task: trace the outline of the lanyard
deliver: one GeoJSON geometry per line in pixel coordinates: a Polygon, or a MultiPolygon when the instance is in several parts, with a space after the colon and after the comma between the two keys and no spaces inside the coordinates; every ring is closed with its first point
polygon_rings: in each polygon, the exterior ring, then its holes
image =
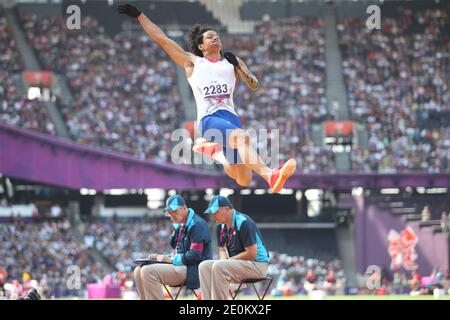
{"type": "Polygon", "coordinates": [[[234,234],[235,236],[235,231],[234,227],[231,227],[227,234],[225,232],[225,225],[222,225],[220,232],[220,243],[222,246],[224,245],[228,246],[227,247],[231,245],[233,238],[234,234]]]}
{"type": "Polygon", "coordinates": [[[176,245],[174,251],[173,251],[175,256],[180,248],[180,246],[183,239],[184,230],[190,213],[188,212],[185,219],[182,223],[181,228],[179,228],[179,230],[176,241],[176,245]]]}
{"type": "Polygon", "coordinates": [[[179,230],[177,237],[176,243],[175,250],[178,250],[181,242],[183,238],[183,236],[185,225],[183,224],[181,228],[179,230]]]}
{"type": "Polygon", "coordinates": [[[183,224],[178,230],[179,230],[177,235],[176,240],[175,246],[172,252],[172,256],[178,255],[177,254],[178,250],[180,249],[180,245],[182,241],[183,238],[184,226],[183,224]]]}

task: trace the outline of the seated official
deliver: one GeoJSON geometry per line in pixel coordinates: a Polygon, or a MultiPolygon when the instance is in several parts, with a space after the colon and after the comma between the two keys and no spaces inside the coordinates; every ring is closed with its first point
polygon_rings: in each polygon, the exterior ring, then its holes
{"type": "Polygon", "coordinates": [[[196,214],[193,210],[187,207],[184,199],[180,195],[175,195],[168,198],[164,211],[169,215],[173,224],[177,226],[172,236],[171,245],[174,249],[174,253],[171,257],[162,255],[154,254],[149,255],[149,259],[169,263],[167,264],[161,263],[146,265],[142,267],[136,267],[134,271],[134,276],[140,298],[143,300],[161,300],[164,298],[161,285],[177,286],[186,282],[186,287],[190,289],[195,289],[199,288],[198,265],[204,260],[211,259],[211,239],[208,227],[207,222],[196,214]]]}
{"type": "Polygon", "coordinates": [[[264,244],[263,238],[254,221],[248,216],[233,209],[233,206],[227,198],[222,196],[214,196],[211,201],[209,207],[205,213],[211,214],[213,218],[218,224],[218,233],[220,252],[220,260],[211,260],[203,261],[199,267],[199,273],[202,296],[204,300],[225,300],[229,298],[229,288],[231,283],[240,283],[242,280],[250,278],[262,278],[266,276],[269,260],[269,254],[264,244]]]}

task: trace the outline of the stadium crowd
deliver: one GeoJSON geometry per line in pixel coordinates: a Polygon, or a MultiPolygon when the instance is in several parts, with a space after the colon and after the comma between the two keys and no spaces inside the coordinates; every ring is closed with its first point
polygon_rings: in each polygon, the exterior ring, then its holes
{"type": "Polygon", "coordinates": [[[340,44],[343,55],[343,71],[347,89],[347,96],[352,118],[366,124],[369,137],[368,148],[361,147],[355,148],[352,157],[353,170],[366,172],[370,171],[387,172],[422,171],[433,173],[448,171],[450,167],[450,160],[448,150],[450,146],[450,129],[447,125],[428,128],[419,126],[419,120],[426,119],[429,112],[445,112],[450,110],[450,66],[448,26],[449,10],[435,9],[416,11],[406,8],[399,7],[397,17],[384,17],[381,30],[371,30],[365,27],[365,21],[357,18],[345,18],[340,20],[338,27],[340,44]]]}
{"type": "Polygon", "coordinates": [[[271,252],[272,259],[267,273],[274,278],[274,284],[270,294],[274,296],[312,295],[315,290],[322,290],[328,295],[432,295],[435,289],[442,289],[445,295],[450,293],[450,278],[448,272],[436,266],[429,275],[424,275],[416,271],[396,270],[390,270],[386,268],[382,268],[380,273],[358,273],[355,284],[350,284],[339,260],[326,261],[282,254],[271,252]],[[372,288],[367,284],[374,284],[372,288]]]}
{"type": "Polygon", "coordinates": [[[0,121],[13,125],[30,129],[53,135],[55,134],[55,128],[44,105],[36,99],[30,100],[24,97],[24,93],[20,89],[21,74],[24,70],[25,66],[23,61],[17,49],[16,42],[12,34],[11,28],[8,26],[6,17],[2,8],[0,8],[0,79],[3,79],[0,83],[0,121]]]}
{"type": "Polygon", "coordinates": [[[146,258],[151,253],[170,254],[171,250],[169,243],[173,229],[170,223],[166,220],[151,222],[136,221],[130,222],[118,222],[113,219],[103,222],[89,222],[85,224],[85,231],[84,242],[85,246],[89,248],[94,247],[101,252],[110,263],[116,271],[129,275],[132,281],[132,272],[135,266],[132,260],[146,258]]]}
{"type": "Polygon", "coordinates": [[[393,271],[386,268],[381,268],[381,273],[365,274],[357,274],[358,287],[355,293],[365,295],[371,294],[374,295],[409,295],[413,296],[422,295],[434,295],[434,289],[439,289],[444,291],[444,294],[450,294],[450,278],[447,271],[443,271],[440,267],[435,267],[429,275],[424,275],[416,271],[397,270],[393,271]],[[373,289],[367,287],[367,283],[377,284],[373,289]]]}
{"type": "Polygon", "coordinates": [[[293,256],[271,252],[271,260],[268,270],[268,275],[274,278],[274,285],[271,294],[275,296],[310,295],[313,290],[321,289],[332,295],[341,295],[345,294],[346,284],[346,276],[342,268],[340,260],[336,259],[327,261],[316,259],[306,258],[302,256],[293,256]]]}
{"type": "Polygon", "coordinates": [[[2,287],[9,282],[12,286],[9,298],[14,299],[20,296],[32,287],[37,287],[41,294],[45,298],[68,296],[83,296],[87,283],[94,283],[102,279],[104,272],[101,266],[90,258],[87,248],[76,239],[70,224],[67,220],[34,222],[15,216],[10,223],[0,223],[0,266],[7,275],[2,287]],[[75,265],[80,271],[80,287],[77,288],[77,281],[71,282],[70,277],[75,272],[70,267],[75,265]]]}
{"type": "Polygon", "coordinates": [[[174,129],[179,128],[184,117],[184,111],[176,83],[177,76],[175,67],[163,50],[159,49],[144,33],[133,34],[123,33],[110,37],[94,17],[83,17],[81,30],[67,30],[63,17],[57,16],[42,18],[22,12],[21,17],[28,40],[35,50],[45,70],[66,75],[74,100],[70,106],[58,101],[72,138],[80,143],[95,145],[106,149],[135,155],[143,159],[152,159],[163,162],[170,161],[171,146],[170,135],[174,129]]]}
{"type": "MultiPolygon", "coordinates": [[[[365,27],[364,20],[356,18],[342,18],[338,24],[338,39],[343,55],[343,69],[351,118],[365,124],[369,135],[368,144],[354,147],[351,156],[352,170],[366,172],[374,171],[381,172],[425,171],[435,173],[449,170],[450,129],[446,126],[424,127],[418,124],[426,120],[430,112],[450,112],[449,84],[450,64],[448,50],[450,43],[447,31],[448,9],[433,9],[418,11],[399,7],[397,17],[385,17],[381,30],[371,30],[365,27]]],[[[72,137],[76,141],[163,162],[170,162],[171,145],[170,134],[173,129],[180,128],[184,119],[184,110],[177,86],[176,68],[165,53],[144,33],[121,33],[114,36],[109,35],[94,17],[83,17],[81,30],[67,30],[62,16],[39,18],[35,15],[20,11],[20,17],[28,40],[37,54],[43,68],[66,76],[74,98],[71,106],[57,100],[72,137]]],[[[280,161],[293,157],[297,159],[299,169],[304,172],[335,172],[333,154],[329,147],[314,145],[311,138],[312,125],[333,117],[333,110],[328,110],[325,91],[325,59],[324,22],[318,18],[294,18],[257,22],[253,36],[223,35],[224,50],[230,50],[243,59],[260,81],[260,88],[253,92],[240,82],[235,91],[235,103],[243,124],[247,129],[280,129],[280,161]]],[[[8,79],[0,85],[0,93],[3,121],[54,134],[54,127],[41,103],[20,98],[11,75],[24,69],[5,17],[0,14],[1,47],[5,49],[1,57],[2,78],[8,79]]]]}

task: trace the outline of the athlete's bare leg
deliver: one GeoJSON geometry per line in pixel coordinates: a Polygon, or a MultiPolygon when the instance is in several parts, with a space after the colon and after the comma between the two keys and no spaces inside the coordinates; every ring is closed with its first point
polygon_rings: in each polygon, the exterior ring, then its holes
{"type": "Polygon", "coordinates": [[[234,166],[230,165],[225,156],[223,152],[224,151],[220,151],[218,152],[217,152],[212,155],[212,159],[218,162],[223,165],[225,173],[231,178],[235,180],[236,180],[236,176],[237,174],[235,171],[235,170],[234,166]]]}
{"type": "Polygon", "coordinates": [[[273,192],[279,192],[283,187],[286,180],[296,171],[296,161],[293,159],[289,159],[281,168],[273,170],[266,165],[251,144],[250,137],[243,129],[236,129],[231,132],[228,141],[229,145],[234,149],[237,149],[243,163],[246,167],[260,175],[270,186],[273,192]]]}
{"type": "Polygon", "coordinates": [[[245,166],[258,174],[265,180],[269,183],[270,176],[272,172],[272,169],[268,167],[257,153],[255,149],[251,145],[250,138],[243,129],[235,129],[230,133],[229,138],[229,144],[233,149],[237,149],[242,161],[245,166]]]}
{"type": "Polygon", "coordinates": [[[235,168],[230,165],[225,156],[222,149],[222,145],[218,143],[212,142],[202,138],[192,149],[195,152],[202,154],[205,156],[209,157],[223,165],[225,173],[232,179],[236,180],[236,175],[235,168]]]}
{"type": "Polygon", "coordinates": [[[244,187],[248,187],[251,183],[253,178],[252,175],[252,170],[247,167],[246,165],[242,164],[233,164],[229,166],[232,168],[235,175],[235,180],[240,186],[244,187]]]}
{"type": "Polygon", "coordinates": [[[218,162],[223,165],[225,173],[231,178],[236,181],[238,185],[245,187],[249,186],[252,181],[252,170],[248,168],[243,164],[230,164],[224,155],[223,151],[218,151],[220,152],[216,152],[212,155],[212,159],[218,162]]]}
{"type": "Polygon", "coordinates": [[[193,147],[193,151],[201,153],[210,157],[223,165],[225,173],[231,178],[235,180],[240,186],[249,186],[252,180],[252,171],[254,171],[266,180],[273,192],[279,192],[283,187],[285,182],[294,172],[296,168],[296,160],[290,159],[281,167],[273,170],[266,165],[256,151],[251,145],[249,136],[241,129],[236,129],[229,135],[229,144],[232,148],[237,150],[242,160],[243,164],[229,164],[223,152],[220,144],[205,140],[193,147]]]}

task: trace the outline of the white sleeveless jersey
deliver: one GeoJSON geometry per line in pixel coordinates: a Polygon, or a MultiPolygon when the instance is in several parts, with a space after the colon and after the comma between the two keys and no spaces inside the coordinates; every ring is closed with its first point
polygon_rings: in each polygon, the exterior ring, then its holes
{"type": "Polygon", "coordinates": [[[233,97],[236,81],[234,66],[225,59],[217,62],[211,62],[205,58],[201,57],[196,57],[192,75],[188,77],[188,81],[192,89],[195,99],[197,107],[197,125],[202,118],[219,110],[226,110],[237,115],[234,106],[233,97]]]}

